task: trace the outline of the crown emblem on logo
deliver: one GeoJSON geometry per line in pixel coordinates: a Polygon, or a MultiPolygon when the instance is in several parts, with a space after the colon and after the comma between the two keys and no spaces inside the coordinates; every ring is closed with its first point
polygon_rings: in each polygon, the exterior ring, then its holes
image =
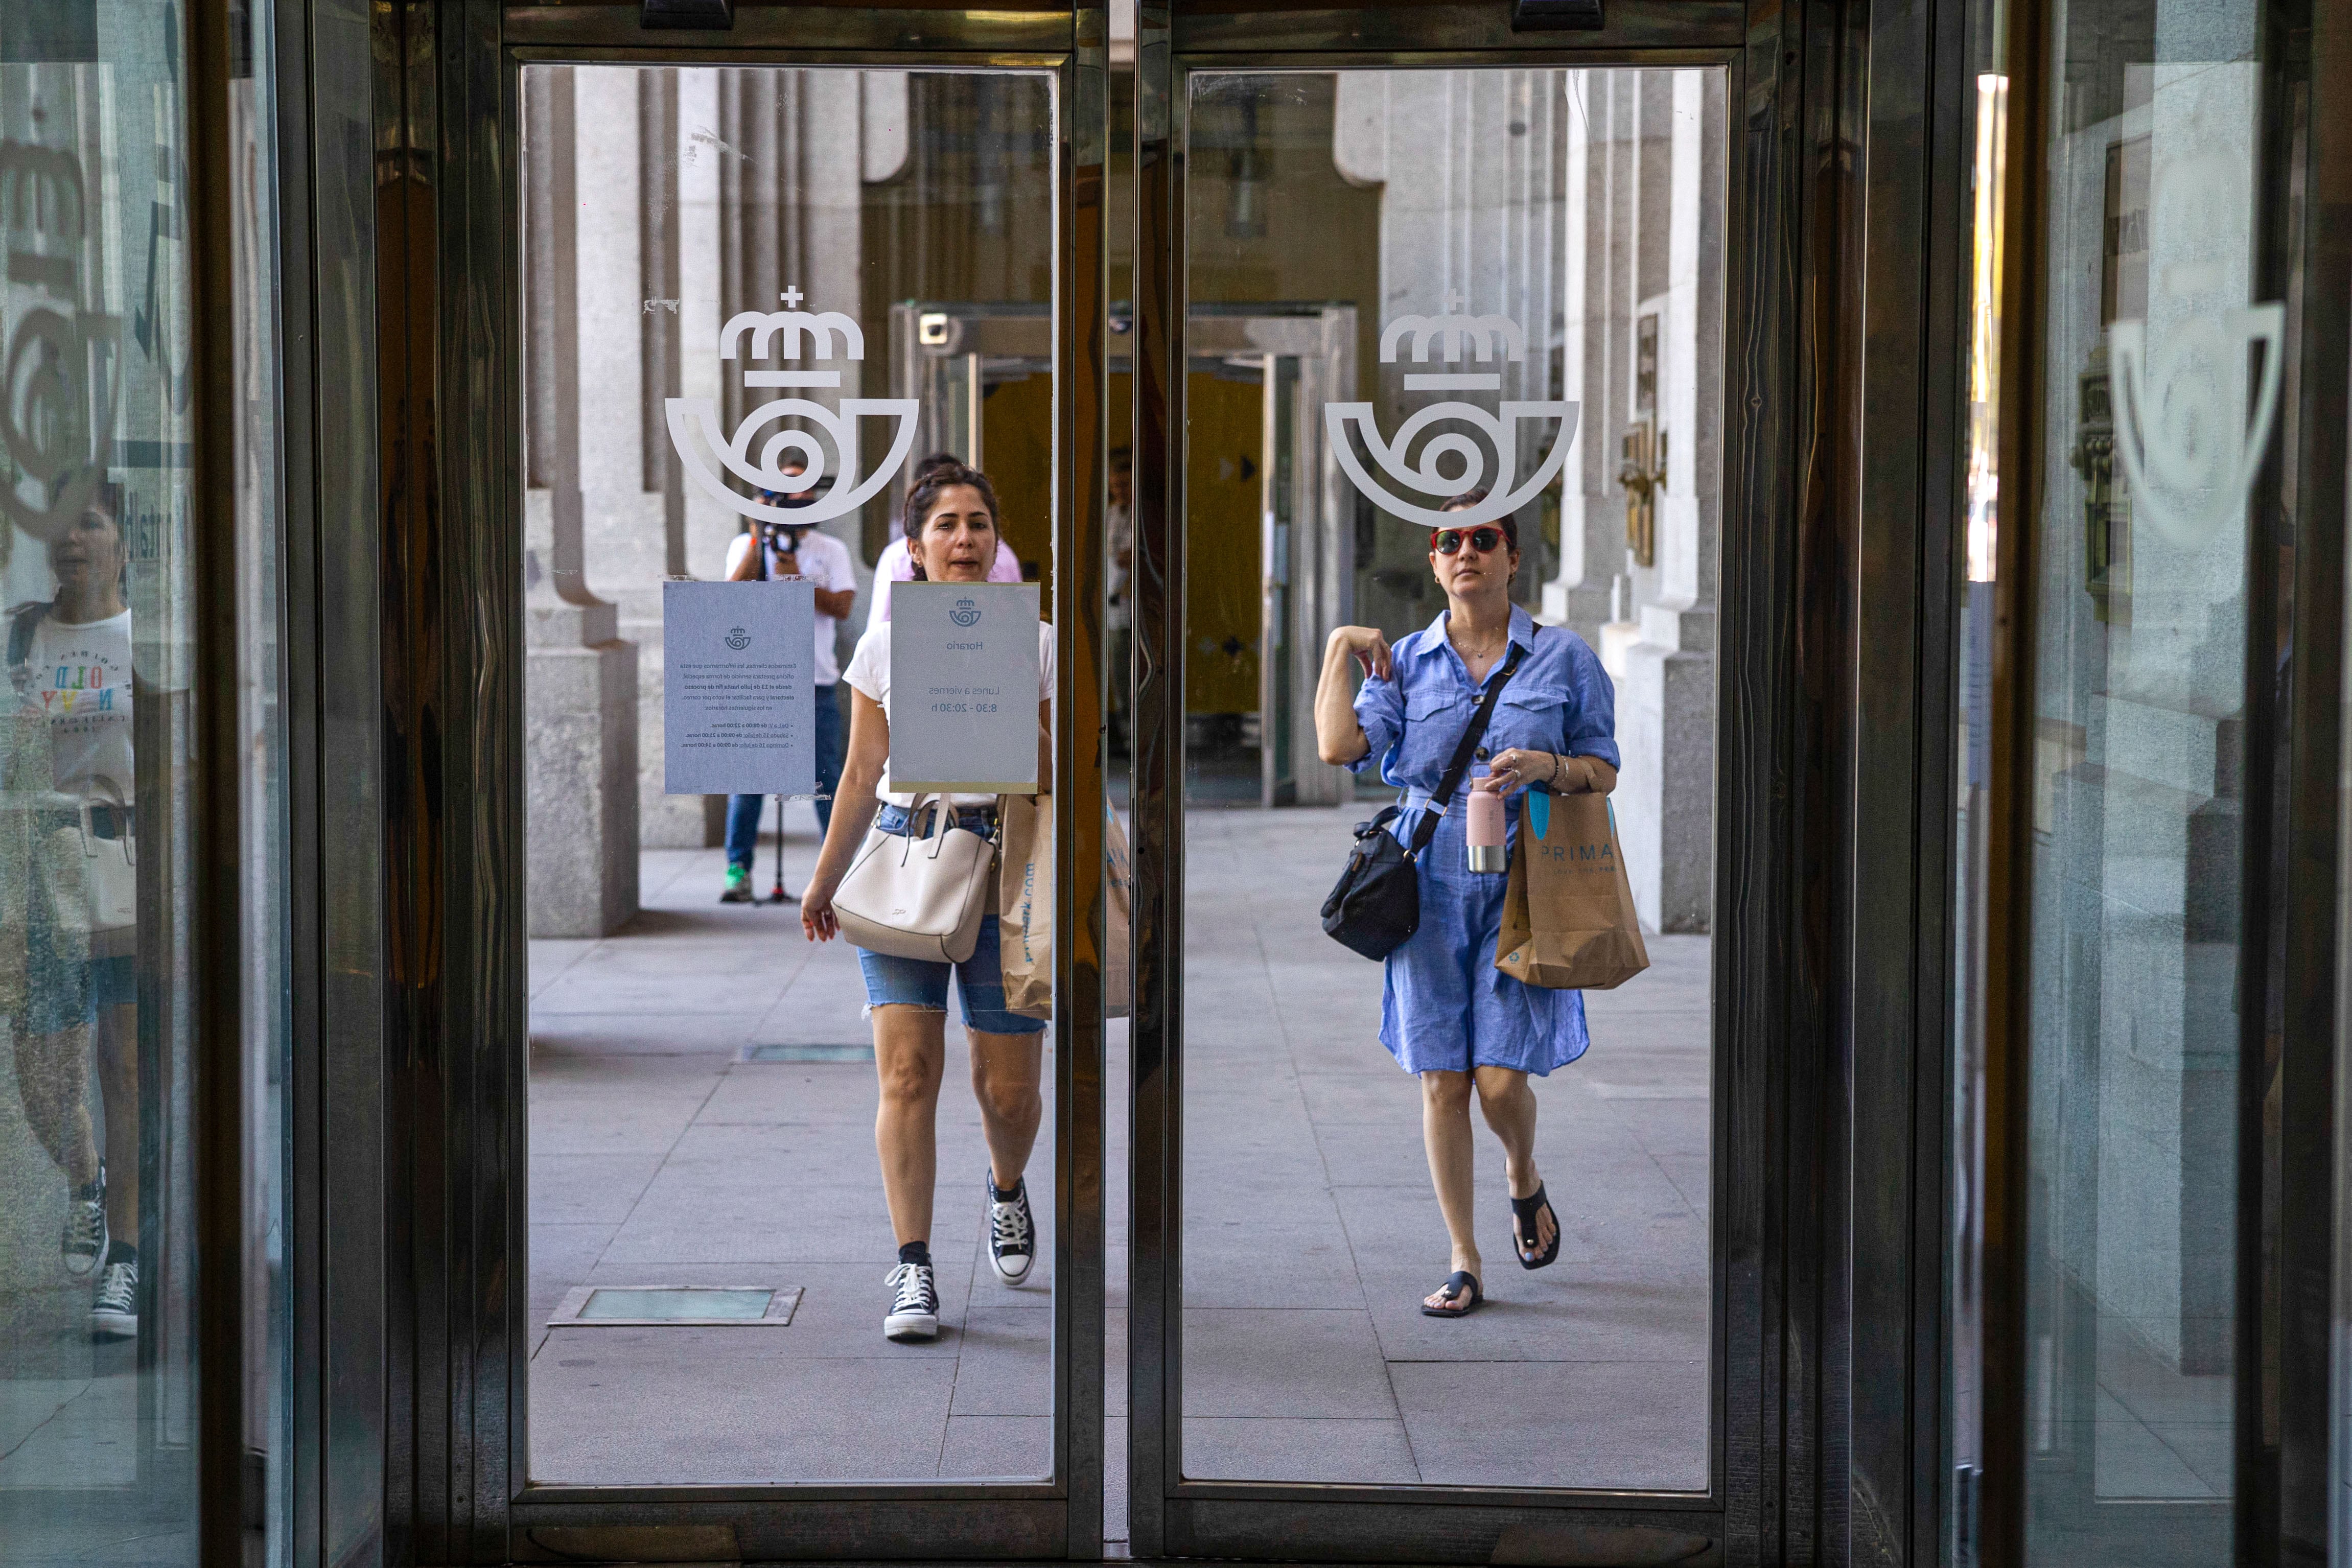
{"type": "Polygon", "coordinates": [[[749,646],[751,637],[747,629],[738,626],[730,629],[724,639],[727,645],[734,651],[740,652],[749,646]]]}
{"type": "MultiPolygon", "coordinates": [[[[1431,403],[1410,415],[1392,438],[1381,437],[1370,402],[1333,402],[1325,404],[1327,433],[1339,463],[1362,494],[1390,514],[1423,526],[1475,527],[1509,515],[1539,493],[1560,472],[1578,424],[1580,406],[1572,402],[1502,400],[1496,412],[1457,399],[1431,403]],[[1405,489],[1440,497],[1486,486],[1489,495],[1475,505],[1451,513],[1399,497],[1366,468],[1349,435],[1353,427],[1381,472],[1405,489]],[[1559,428],[1536,471],[1515,485],[1518,425],[1528,420],[1559,421],[1559,428]],[[1482,441],[1458,429],[1430,434],[1433,426],[1465,423],[1482,441]],[[1499,470],[1489,485],[1489,449],[1499,470]]],[[[1455,293],[1443,316],[1405,315],[1392,319],[1381,334],[1381,362],[1396,364],[1408,348],[1412,365],[1480,365],[1493,368],[1413,370],[1403,376],[1404,392],[1501,392],[1503,362],[1528,360],[1527,336],[1519,322],[1503,314],[1469,315],[1455,293]]]]}
{"type": "MultiPolygon", "coordinates": [[[[666,399],[668,431],[688,477],[705,493],[741,517],[812,526],[854,510],[880,492],[910,453],[919,407],[915,399],[842,398],[837,413],[806,397],[784,395],[748,411],[731,438],[720,433],[712,399],[666,399]],[[897,426],[888,453],[872,475],[860,478],[857,420],[873,415],[895,418],[897,426]],[[709,464],[690,434],[690,423],[728,474],[755,490],[788,499],[813,497],[794,506],[775,506],[735,491],[709,464]],[[835,475],[828,491],[814,494],[831,472],[835,475]],[[803,465],[799,474],[784,472],[790,460],[803,465]],[[816,428],[782,425],[787,417],[816,428]]],[[[863,332],[853,318],[837,311],[799,310],[804,295],[794,286],[781,294],[783,311],[739,311],[719,329],[715,348],[719,364],[777,358],[860,361],[866,354],[863,332]]],[[[744,369],[740,383],[747,389],[839,390],[843,375],[838,369],[744,369]]]]}
{"type": "Polygon", "coordinates": [[[971,628],[982,618],[982,613],[971,598],[963,596],[956,601],[950,616],[952,622],[960,628],[971,628]]]}

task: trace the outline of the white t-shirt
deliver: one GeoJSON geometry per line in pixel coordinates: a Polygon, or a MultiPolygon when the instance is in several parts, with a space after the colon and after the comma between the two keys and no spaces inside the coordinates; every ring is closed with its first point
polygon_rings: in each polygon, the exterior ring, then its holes
{"type": "MultiPolygon", "coordinates": [[[[906,538],[901,534],[887,544],[875,563],[873,598],[868,612],[867,632],[887,623],[890,617],[890,599],[893,583],[912,580],[913,568],[906,538]]],[[[1024,580],[1021,562],[1010,545],[1000,537],[997,551],[986,580],[996,582],[1019,582],[1024,580]]]]}
{"type": "MultiPolygon", "coordinates": [[[[887,622],[868,630],[856,645],[845,677],[849,685],[881,706],[887,716],[889,713],[891,683],[890,627],[887,622]]],[[[1055,674],[1055,643],[1051,623],[1039,622],[1040,702],[1051,701],[1055,674]]],[[[887,762],[877,788],[879,798],[889,804],[910,808],[917,799],[913,793],[892,793],[887,762]]],[[[992,804],[998,799],[993,794],[950,794],[950,802],[959,806],[992,804]]]]}
{"type": "Polygon", "coordinates": [[[42,618],[31,635],[24,665],[9,669],[20,706],[45,713],[49,719],[54,788],[62,792],[103,800],[117,795],[127,804],[133,799],[131,615],[128,610],[111,617],[87,623],[66,622],[53,612],[42,618]]]}
{"type": "MultiPolygon", "coordinates": [[[[854,563],[848,547],[835,537],[813,529],[803,536],[797,555],[800,577],[828,591],[856,589],[854,563]]],[[[814,685],[832,685],[840,679],[835,640],[836,618],[817,611],[814,619],[814,685]]],[[[730,580],[751,549],[755,535],[743,532],[730,541],[723,575],[730,580]]],[[[768,564],[772,579],[782,576],[777,566],[778,552],[770,548],[768,564]]]]}

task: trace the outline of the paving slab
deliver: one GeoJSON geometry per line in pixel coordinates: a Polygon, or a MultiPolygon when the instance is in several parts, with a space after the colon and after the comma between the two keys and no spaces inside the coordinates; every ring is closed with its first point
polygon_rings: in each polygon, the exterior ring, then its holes
{"type": "Polygon", "coordinates": [[[1543,1363],[1400,1363],[1391,1367],[1391,1377],[1422,1479],[1434,1484],[1699,1490],[1706,1485],[1706,1363],[1692,1362],[1543,1363]]]}
{"type": "Polygon", "coordinates": [[[1412,1485],[1421,1480],[1404,1423],[1397,1418],[1353,1420],[1279,1417],[1244,1419],[1187,1417],[1183,1423],[1183,1469],[1188,1478],[1202,1479],[1275,1479],[1307,1482],[1412,1485]]]}
{"type": "Polygon", "coordinates": [[[1184,1403],[1187,1415],[1206,1417],[1297,1416],[1339,1419],[1389,1419],[1398,1414],[1381,1346],[1369,1312],[1360,1308],[1230,1309],[1210,1311],[1188,1308],[1185,1313],[1184,1403]]]}

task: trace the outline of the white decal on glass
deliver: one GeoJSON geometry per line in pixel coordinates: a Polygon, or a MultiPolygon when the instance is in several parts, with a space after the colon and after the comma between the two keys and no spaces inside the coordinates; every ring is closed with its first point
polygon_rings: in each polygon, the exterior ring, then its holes
{"type": "Polygon", "coordinates": [[[2284,306],[2273,302],[2229,309],[2218,321],[2208,316],[2178,320],[2164,333],[2162,353],[2150,361],[2145,320],[2117,320],[2109,329],[2115,379],[2116,444],[2142,515],[2174,545],[2189,549],[2201,546],[2244,500],[2260,469],[2273,424],[2283,371],[2284,306]],[[2258,343],[2263,351],[2251,418],[2244,410],[2242,386],[2248,349],[2258,343]]]}
{"type": "MultiPolygon", "coordinates": [[[[842,398],[838,413],[805,397],[780,397],[748,411],[730,439],[721,433],[710,398],[666,399],[668,431],[687,474],[702,491],[741,517],[768,521],[814,524],[851,512],[877,495],[907,459],[914,439],[919,404],[913,399],[842,398]],[[860,479],[857,421],[867,416],[896,418],[897,425],[887,454],[876,472],[860,479]],[[798,505],[778,507],[736,492],[713,470],[688,435],[689,421],[698,427],[706,445],[735,479],[785,498],[811,497],[798,505]],[[782,426],[759,440],[763,427],[788,418],[805,420],[819,430],[782,426]],[[804,465],[798,474],[786,473],[783,464],[795,458],[804,465]],[[830,488],[816,493],[831,474],[830,488]]],[[[737,361],[748,340],[749,357],[862,361],[866,352],[862,330],[851,318],[835,310],[818,313],[794,309],[803,296],[792,287],[781,298],[788,308],[778,312],[740,311],[719,329],[718,359],[737,361]]],[[[741,383],[747,388],[839,389],[839,370],[745,369],[741,383]]]]}
{"type": "MultiPolygon", "coordinates": [[[[1465,401],[1451,400],[1430,404],[1411,415],[1390,440],[1381,436],[1370,402],[1333,402],[1324,405],[1328,435],[1339,464],[1361,493],[1391,516],[1427,526],[1471,527],[1512,514],[1538,494],[1559,474],[1578,425],[1580,404],[1563,401],[1501,401],[1496,413],[1465,401]],[[1366,470],[1348,434],[1355,426],[1381,471],[1409,490],[1443,497],[1485,486],[1491,493],[1475,506],[1449,513],[1401,498],[1366,470]],[[1532,474],[1514,484],[1518,424],[1528,420],[1560,422],[1550,446],[1532,474]],[[1497,459],[1498,471],[1490,482],[1486,447],[1460,430],[1429,435],[1432,427],[1450,422],[1465,424],[1483,435],[1497,459]],[[1461,467],[1448,474],[1443,465],[1457,458],[1461,467]],[[1416,440],[1423,440],[1417,460],[1411,455],[1416,440]]],[[[1449,314],[1442,317],[1405,316],[1392,320],[1381,336],[1381,361],[1398,363],[1400,351],[1410,341],[1412,363],[1428,364],[1436,347],[1438,362],[1495,363],[1496,370],[1412,371],[1403,376],[1405,392],[1500,392],[1504,381],[1498,362],[1527,358],[1526,333],[1517,321],[1501,314],[1468,316],[1457,294],[1447,300],[1449,314]]]]}
{"type": "Polygon", "coordinates": [[[89,216],[81,164],[69,152],[32,142],[0,141],[0,219],[5,225],[5,286],[0,286],[0,321],[8,330],[0,367],[0,444],[15,471],[0,486],[0,510],[37,538],[55,541],[70,527],[102,483],[109,461],[121,373],[119,318],[83,307],[86,295],[97,295],[96,280],[84,277],[84,253],[89,216]]]}

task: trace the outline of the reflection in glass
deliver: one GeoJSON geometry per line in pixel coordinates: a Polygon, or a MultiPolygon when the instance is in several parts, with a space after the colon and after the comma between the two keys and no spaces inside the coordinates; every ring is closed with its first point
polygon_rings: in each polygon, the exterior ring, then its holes
{"type": "Polygon", "coordinates": [[[1959,608],[1954,907],[1954,1054],[1950,1132],[1954,1150],[1948,1311],[1951,1326],[1947,1440],[1956,1479],[1948,1502],[1946,1550],[1956,1563],[1977,1560],[1977,1490],[1982,1471],[1983,1177],[1985,1151],[1986,936],[1989,905],[1994,626],[1999,582],[2000,300],[2003,268],[2007,79],[1989,71],[1977,78],[1968,369],[1965,570],[1959,608]]]}
{"type": "Polygon", "coordinates": [[[875,787],[855,800],[858,714],[887,700],[891,590],[914,575],[901,525],[929,457],[944,453],[984,473],[995,502],[979,563],[990,580],[1053,584],[1055,82],[1045,72],[530,67],[522,74],[526,548],[518,568],[531,639],[526,675],[531,958],[530,1473],[538,1482],[630,1483],[1039,1477],[1051,1470],[1053,1181],[1052,1041],[1033,1018],[983,1009],[973,1035],[954,988],[1002,976],[998,949],[984,943],[950,988],[941,964],[865,962],[846,940],[809,943],[801,921],[827,822],[860,841],[875,787]],[[665,580],[813,581],[819,799],[665,794],[665,580]],[[991,1148],[1014,1167],[1027,1117],[1043,1119],[1026,1165],[1028,1203],[992,1200],[991,1148]],[[902,1037],[910,1016],[946,1037],[910,1057],[902,1037]]]}
{"type": "MultiPolygon", "coordinates": [[[[1192,75],[1185,101],[1186,342],[1183,482],[1187,838],[1183,1469],[1191,1477],[1550,1487],[1704,1488],[1708,1482],[1708,1144],[1723,106],[1718,71],[1487,70],[1192,75]],[[1393,643],[1446,612],[1429,529],[1507,522],[1520,546],[1506,608],[1580,638],[1583,660],[1535,664],[1498,707],[1498,745],[1613,691],[1614,722],[1562,752],[1622,756],[1612,805],[1654,967],[1619,989],[1582,993],[1591,1051],[1534,1085],[1533,1166],[1557,1213],[1559,1258],[1535,1272],[1517,1267],[1505,1174],[1484,1125],[1521,1127],[1525,1099],[1498,1090],[1481,1125],[1460,1096],[1433,1109],[1446,1150],[1472,1141],[1472,1221],[1485,1303],[1457,1322],[1422,1311],[1460,1254],[1433,1190],[1422,1088],[1383,1049],[1383,973],[1325,937],[1317,908],[1349,852],[1350,826],[1392,798],[1377,757],[1359,773],[1322,760],[1314,708],[1334,628],[1393,643]]],[[[1575,997],[1499,977],[1532,1063],[1575,997]]],[[[1472,705],[1404,685],[1400,733],[1458,734],[1472,705]]],[[[1386,764],[1411,771],[1411,739],[1386,764]]]]}
{"type": "Polygon", "coordinates": [[[272,7],[258,4],[248,13],[249,42],[235,52],[228,99],[231,306],[239,402],[236,455],[237,718],[240,812],[244,1166],[243,1350],[247,1560],[285,1564],[293,1550],[292,1386],[287,1237],[291,1142],[287,1134],[291,1054],[289,885],[281,589],[284,546],[278,389],[280,383],[278,171],[272,7]]]}
{"type": "Polygon", "coordinates": [[[2041,1562],[2210,1563],[2231,1557],[2237,1364],[2242,831],[2249,699],[2254,683],[2282,679],[2285,660],[2248,661],[2250,486],[2273,435],[2283,354],[2280,308],[2260,298],[2255,282],[2263,72],[2253,6],[2074,1],[2052,11],[2052,48],[2069,64],[2048,105],[2043,425],[2062,461],[2045,463],[2037,547],[2028,1209],[2030,1263],[2024,1349],[2029,1558],[2041,1562]]]}
{"type": "MultiPolygon", "coordinates": [[[[191,930],[194,574],[184,91],[180,13],[164,5],[57,8],[10,16],[0,74],[0,361],[7,366],[0,461],[0,592],[6,678],[0,689],[0,1554],[14,1562],[89,1555],[96,1540],[139,1541],[142,1561],[194,1563],[196,1475],[191,930]]],[[[270,490],[251,488],[238,546],[274,570],[270,490]]],[[[265,989],[283,983],[278,951],[267,944],[251,955],[265,989]]],[[[252,134],[250,94],[234,138],[252,134]]],[[[254,712],[257,737],[275,722],[254,712]]]]}

